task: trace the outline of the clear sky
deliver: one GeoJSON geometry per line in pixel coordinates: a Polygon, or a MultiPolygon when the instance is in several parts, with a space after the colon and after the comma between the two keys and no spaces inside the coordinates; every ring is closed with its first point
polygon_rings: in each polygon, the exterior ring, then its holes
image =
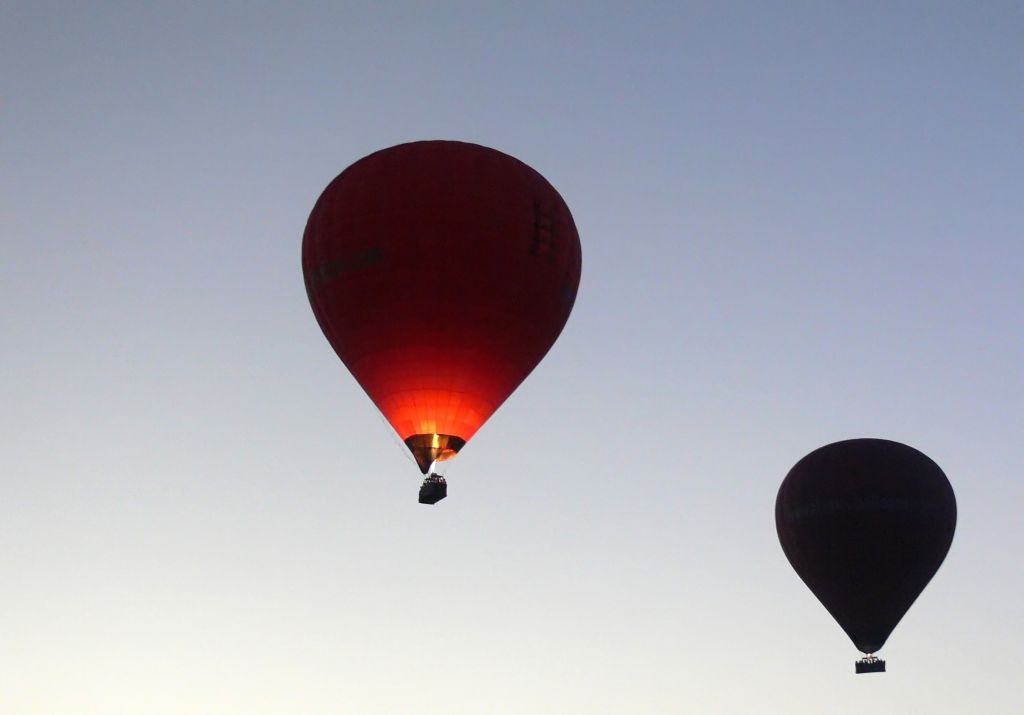
{"type": "Polygon", "coordinates": [[[16,715],[679,713],[1017,715],[1024,701],[1023,532],[1024,403],[1024,11],[1018,2],[717,3],[58,3],[6,0],[0,10],[0,713],[16,715]],[[515,155],[545,175],[565,197],[580,230],[585,265],[577,305],[557,346],[449,468],[450,498],[433,509],[416,504],[419,472],[320,334],[304,293],[298,254],[305,220],[322,187],[348,164],[379,148],[426,137],[475,141],[515,155]],[[773,506],[779,483],[799,457],[828,442],[860,435],[896,439],[922,450],[944,468],[958,496],[959,530],[945,564],[883,648],[888,674],[854,677],[855,648],[789,567],[775,536],[773,506]]]}

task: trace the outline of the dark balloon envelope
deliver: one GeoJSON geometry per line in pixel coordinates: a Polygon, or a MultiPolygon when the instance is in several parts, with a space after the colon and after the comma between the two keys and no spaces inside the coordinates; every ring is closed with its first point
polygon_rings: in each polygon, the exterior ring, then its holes
{"type": "MultiPolygon", "coordinates": [[[[395,146],[367,156],[346,169],[325,188],[309,218],[303,238],[302,261],[308,297],[321,328],[340,358],[409,448],[424,474],[434,462],[452,458],[537,365],[558,337],[573,307],[581,272],[581,249],[574,221],[562,197],[539,173],[513,157],[482,146],[452,141],[425,141],[395,146]]],[[[444,497],[434,486],[433,499],[444,497]]]]}
{"type": "Polygon", "coordinates": [[[883,439],[853,439],[824,446],[808,454],[791,469],[779,489],[775,510],[778,535],[783,549],[794,569],[863,653],[876,653],[938,569],[952,544],[957,514],[954,492],[942,470],[930,458],[909,446],[883,439]]]}

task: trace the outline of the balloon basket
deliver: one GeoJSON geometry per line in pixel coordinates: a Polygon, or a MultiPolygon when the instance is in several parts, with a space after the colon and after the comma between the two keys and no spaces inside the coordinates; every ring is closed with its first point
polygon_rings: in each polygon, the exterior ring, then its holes
{"type": "Polygon", "coordinates": [[[424,479],[419,491],[419,503],[432,505],[443,499],[447,496],[447,484],[445,479],[439,475],[435,474],[431,474],[424,479]]]}
{"type": "Polygon", "coordinates": [[[885,661],[873,656],[868,656],[855,662],[855,670],[857,674],[867,673],[882,672],[886,671],[885,661]]]}

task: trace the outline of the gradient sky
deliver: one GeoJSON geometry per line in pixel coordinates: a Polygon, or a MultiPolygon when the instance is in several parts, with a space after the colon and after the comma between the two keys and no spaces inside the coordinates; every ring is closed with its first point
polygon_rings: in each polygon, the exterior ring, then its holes
{"type": "Polygon", "coordinates": [[[0,11],[0,709],[16,715],[677,713],[1017,715],[1023,701],[1024,389],[1024,10],[1015,2],[717,3],[58,3],[6,0],[0,11]],[[576,307],[557,346],[449,468],[450,498],[433,509],[416,504],[419,472],[320,334],[304,293],[298,253],[306,217],[324,185],[352,161],[385,146],[429,137],[475,141],[515,155],[545,175],[565,197],[580,230],[585,268],[576,307]],[[855,648],[789,567],[774,533],[774,496],[789,467],[817,446],[858,435],[891,438],[919,448],[944,468],[958,496],[959,530],[945,564],[884,647],[887,675],[854,677],[855,648]]]}

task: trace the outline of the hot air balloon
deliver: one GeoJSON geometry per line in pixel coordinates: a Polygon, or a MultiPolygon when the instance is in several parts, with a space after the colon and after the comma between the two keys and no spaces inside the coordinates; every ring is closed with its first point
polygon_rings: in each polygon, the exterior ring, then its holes
{"type": "Polygon", "coordinates": [[[885,671],[885,662],[874,655],[939,568],[952,544],[957,514],[954,492],[943,471],[927,455],[901,443],[880,439],[853,439],[829,444],[808,454],[791,469],[779,489],[775,510],[777,533],[784,551],[793,568],[866,657],[856,663],[856,673],[885,671]]]}
{"type": "Polygon", "coordinates": [[[303,236],[302,261],[306,290],[317,321],[338,356],[406,445],[425,477],[419,502],[433,504],[446,496],[448,488],[439,465],[453,458],[544,357],[561,332],[574,304],[581,273],[581,247],[572,215],[560,195],[539,173],[515,158],[481,145],[450,141],[421,141],[383,149],[352,164],[328,185],[313,208],[303,236]]]}

